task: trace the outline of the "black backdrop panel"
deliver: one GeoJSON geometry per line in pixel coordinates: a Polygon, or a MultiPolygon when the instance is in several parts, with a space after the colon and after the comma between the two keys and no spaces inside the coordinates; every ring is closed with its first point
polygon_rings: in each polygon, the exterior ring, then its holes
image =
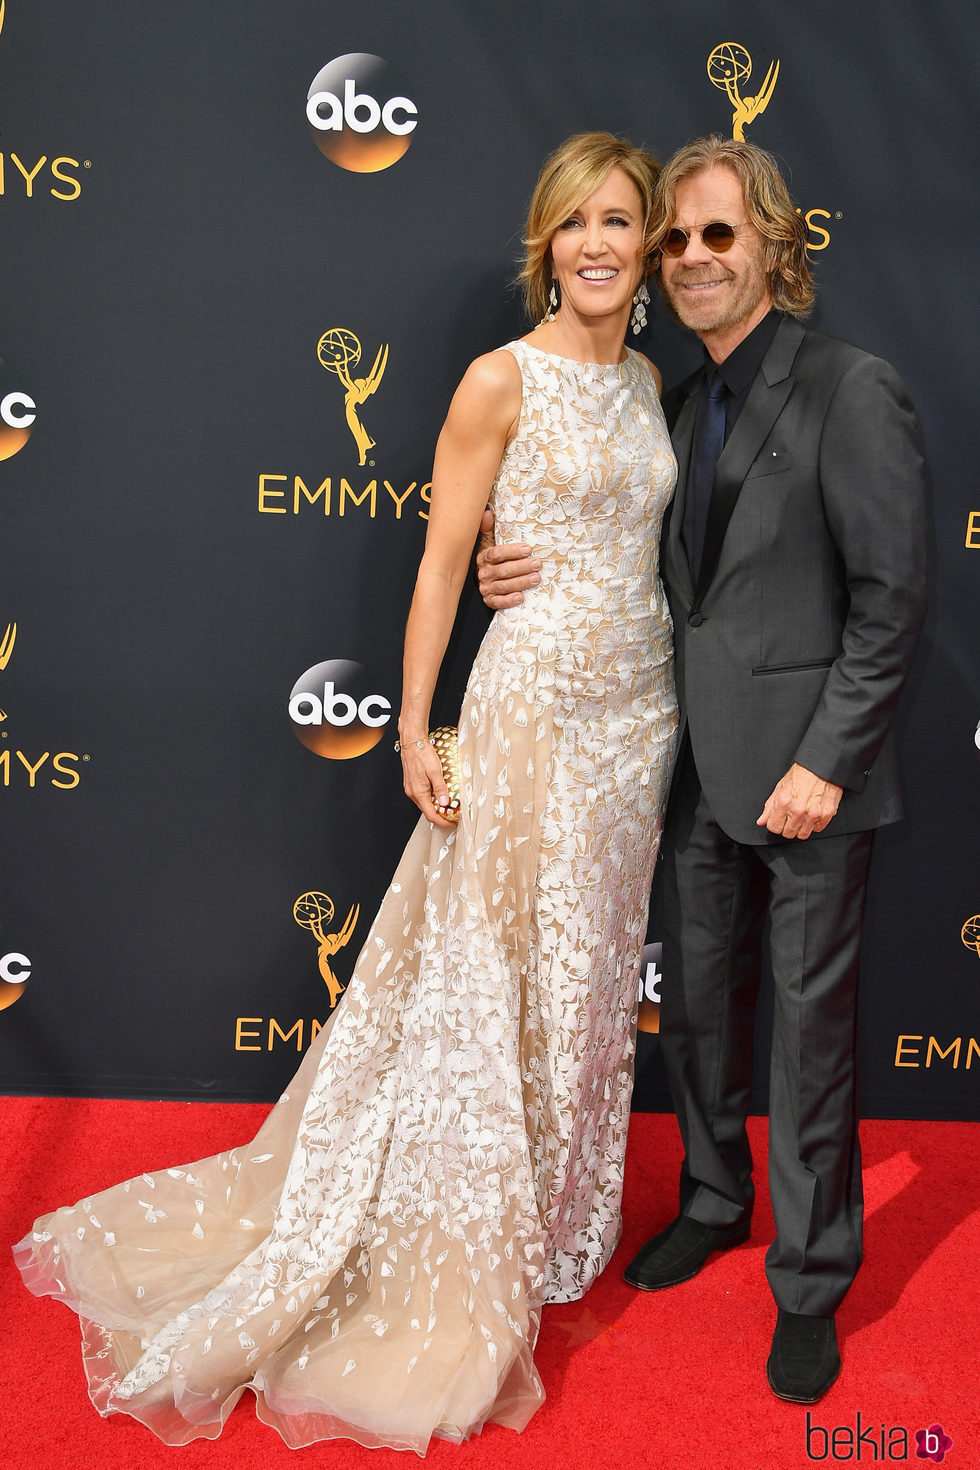
{"type": "MultiPolygon", "coordinates": [[[[961,4],[689,4],[583,3],[372,3],[339,11],[316,0],[209,0],[187,7],[134,6],[127,0],[7,0],[0,32],[0,205],[4,292],[0,350],[0,785],[5,876],[0,901],[0,1088],[10,1092],[269,1098],[279,1091],[346,978],[412,822],[392,748],[403,624],[423,538],[433,443],[454,386],[470,358],[525,329],[511,289],[524,210],[541,158],[569,132],[595,127],[621,131],[663,156],[692,135],[736,126],[781,157],[808,222],[820,297],[814,323],[892,359],[922,411],[935,479],[934,599],[927,634],[900,717],[910,816],[878,840],[867,932],[863,1012],[865,1110],[881,1115],[975,1117],[980,1071],[980,925],[978,591],[980,512],[967,375],[976,23],[961,4]],[[349,53],[367,57],[330,72],[350,83],[344,129],[312,128],[307,96],[324,67],[349,53]],[[338,737],[329,714],[359,708],[361,754],[316,753],[314,736],[338,737]]],[[[658,965],[637,974],[645,988],[638,1106],[667,1106],[655,1036],[658,965]]],[[[468,593],[436,714],[451,721],[484,621],[468,593]]],[[[641,344],[675,381],[697,358],[697,345],[656,309],[641,344]]],[[[339,80],[336,105],[321,99],[319,118],[345,117],[339,80]]]]}

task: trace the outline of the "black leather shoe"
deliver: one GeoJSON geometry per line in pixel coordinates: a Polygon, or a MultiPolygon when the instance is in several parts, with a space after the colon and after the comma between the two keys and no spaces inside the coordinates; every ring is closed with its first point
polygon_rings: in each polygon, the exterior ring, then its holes
{"type": "Polygon", "coordinates": [[[624,1281],[641,1290],[654,1291],[674,1286],[692,1278],[700,1271],[712,1253],[736,1246],[748,1238],[750,1226],[746,1219],[728,1227],[717,1228],[706,1225],[685,1215],[680,1215],[663,1231],[648,1242],[624,1271],[624,1281]]]}
{"type": "Polygon", "coordinates": [[[795,1403],[810,1404],[819,1400],[837,1379],[841,1366],[834,1317],[817,1317],[798,1314],[780,1309],[766,1370],[769,1385],[779,1398],[795,1403]]]}

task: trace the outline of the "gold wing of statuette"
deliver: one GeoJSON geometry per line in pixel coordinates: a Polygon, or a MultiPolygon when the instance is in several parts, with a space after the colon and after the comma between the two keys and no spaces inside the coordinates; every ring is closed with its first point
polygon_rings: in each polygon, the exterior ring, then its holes
{"type": "Polygon", "coordinates": [[[765,110],[773,94],[778,77],[780,63],[777,59],[769,67],[762,87],[754,100],[751,110],[751,116],[755,117],[765,110]]]}
{"type": "MultiPolygon", "coordinates": [[[[17,629],[16,623],[8,623],[4,636],[0,644],[0,670],[6,668],[12,654],[16,639],[17,629]]],[[[2,20],[2,0],[0,0],[0,20],[2,20]]]]}
{"type": "Polygon", "coordinates": [[[341,929],[335,933],[323,936],[320,952],[321,956],[337,954],[349,941],[355,929],[359,915],[359,903],[351,908],[341,929]]]}
{"type": "Polygon", "coordinates": [[[387,365],[389,346],[384,343],[379,350],[369,375],[363,381],[363,389],[364,397],[369,396],[375,392],[383,377],[387,365]]]}

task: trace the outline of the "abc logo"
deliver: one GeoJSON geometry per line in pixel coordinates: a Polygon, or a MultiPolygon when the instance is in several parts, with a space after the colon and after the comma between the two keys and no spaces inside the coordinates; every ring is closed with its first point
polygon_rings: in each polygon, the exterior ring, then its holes
{"type": "Polygon", "coordinates": [[[18,380],[11,364],[0,360],[0,460],[12,457],[26,444],[36,419],[36,405],[33,399],[17,386],[18,380]]]}
{"type": "Polygon", "coordinates": [[[401,158],[410,146],[411,136],[417,125],[417,107],[407,96],[400,95],[388,65],[381,57],[367,53],[349,53],[332,60],[316,76],[309,91],[306,111],[314,140],[326,157],[348,171],[368,173],[387,169],[401,158]]]}
{"type": "Polygon", "coordinates": [[[344,660],[329,660],[312,667],[295,683],[289,702],[289,712],[295,735],[306,747],[327,758],[344,760],[360,756],[378,744],[391,715],[391,705],[387,698],[372,691],[366,670],[357,663],[344,660]]]}
{"type": "Polygon", "coordinates": [[[7,1008],[20,998],[31,974],[31,963],[26,955],[16,952],[11,952],[0,957],[0,1011],[7,1008]]]}
{"type": "Polygon", "coordinates": [[[660,1014],[662,970],[662,943],[656,942],[645,945],[641,959],[639,987],[639,1007],[637,1025],[639,1030],[651,1034],[658,1034],[660,1029],[660,1014]]]}

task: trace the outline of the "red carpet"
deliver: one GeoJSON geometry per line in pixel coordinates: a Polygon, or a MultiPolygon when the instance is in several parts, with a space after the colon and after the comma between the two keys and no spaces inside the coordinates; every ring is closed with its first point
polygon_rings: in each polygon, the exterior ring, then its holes
{"type": "MultiPolygon", "coordinates": [[[[876,1121],[863,1125],[867,1204],[866,1263],[837,1318],[845,1371],[811,1416],[807,1442],[807,1410],[773,1399],[763,1373],[775,1314],[762,1271],[772,1220],[762,1185],[750,1243],[713,1261],[698,1278],[668,1292],[640,1295],[621,1283],[620,1270],[640,1244],[671,1217],[679,1147],[674,1119],[660,1115],[634,1115],[628,1159],[625,1238],[607,1274],[580,1304],[546,1308],[536,1357],[549,1399],[522,1436],[493,1425],[467,1445],[434,1444],[425,1462],[437,1470],[778,1470],[795,1470],[815,1463],[940,1463],[916,1457],[916,1431],[939,1423],[954,1442],[943,1463],[950,1470],[972,1470],[980,1464],[978,1309],[980,1143],[975,1125],[876,1121]]],[[[29,1470],[150,1470],[165,1466],[217,1469],[410,1470],[416,1456],[332,1442],[292,1453],[256,1418],[246,1393],[219,1440],[168,1449],[124,1415],[103,1422],[88,1403],[79,1358],[77,1321],[62,1305],[29,1296],[13,1269],[8,1249],[38,1214],[140,1171],[186,1162],[251,1137],[267,1110],[258,1106],[16,1098],[0,1100],[6,1122],[0,1147],[2,1274],[0,1278],[0,1466],[29,1470]]],[[[759,1181],[764,1181],[765,1123],[751,1121],[759,1181]]]]}

